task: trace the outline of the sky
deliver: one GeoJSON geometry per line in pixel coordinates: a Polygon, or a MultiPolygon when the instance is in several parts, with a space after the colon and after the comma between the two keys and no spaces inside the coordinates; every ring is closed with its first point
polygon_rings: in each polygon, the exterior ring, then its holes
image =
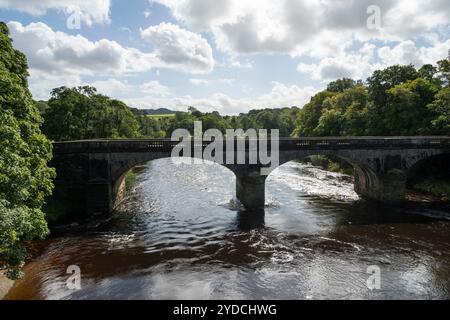
{"type": "Polygon", "coordinates": [[[328,82],[343,77],[364,80],[375,70],[395,64],[413,64],[418,67],[445,58],[450,47],[450,0],[169,0],[0,0],[0,20],[7,23],[15,47],[26,54],[30,69],[29,86],[36,100],[47,100],[53,88],[63,86],[93,85],[101,93],[141,109],[166,107],[175,110],[184,110],[191,105],[202,111],[218,111],[223,114],[236,114],[258,108],[302,107],[317,92],[324,89],[328,82]]]}

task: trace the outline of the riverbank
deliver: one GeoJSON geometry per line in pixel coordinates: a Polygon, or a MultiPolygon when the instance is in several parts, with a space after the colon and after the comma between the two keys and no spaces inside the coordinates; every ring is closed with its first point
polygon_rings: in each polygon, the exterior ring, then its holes
{"type": "Polygon", "coordinates": [[[12,287],[14,285],[14,281],[11,280],[7,278],[4,274],[5,273],[0,273],[0,300],[2,300],[6,295],[12,287]]]}

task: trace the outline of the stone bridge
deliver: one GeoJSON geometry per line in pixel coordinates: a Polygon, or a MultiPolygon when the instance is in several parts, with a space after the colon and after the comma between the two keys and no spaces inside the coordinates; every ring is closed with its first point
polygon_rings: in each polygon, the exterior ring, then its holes
{"type": "MultiPolygon", "coordinates": [[[[86,215],[111,212],[121,199],[125,174],[134,167],[156,159],[169,158],[173,149],[179,142],[163,139],[153,139],[151,140],[95,140],[60,142],[54,143],[54,158],[50,164],[58,171],[55,183],[54,199],[64,203],[70,212],[86,215]]],[[[407,171],[417,163],[433,156],[450,153],[450,137],[351,137],[347,138],[279,138],[279,165],[290,161],[304,158],[313,155],[331,155],[344,159],[353,166],[355,175],[355,190],[361,197],[387,203],[401,202],[405,197],[407,171]]],[[[262,144],[262,139],[256,141],[244,139],[246,164],[223,164],[236,175],[236,196],[247,209],[252,210],[263,209],[265,201],[265,181],[267,176],[261,175],[260,169],[265,166],[259,162],[249,165],[249,152],[254,144],[262,144]]],[[[189,156],[195,157],[194,148],[206,149],[212,142],[198,141],[192,145],[192,152],[189,156]]],[[[271,145],[270,140],[266,141],[270,151],[271,145]]],[[[224,155],[227,152],[224,145],[224,155]]],[[[236,141],[236,147],[240,141],[236,141]]]]}

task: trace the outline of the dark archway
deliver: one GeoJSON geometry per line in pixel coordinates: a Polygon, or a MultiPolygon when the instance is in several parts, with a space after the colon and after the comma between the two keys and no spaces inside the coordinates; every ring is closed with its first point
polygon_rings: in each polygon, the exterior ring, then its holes
{"type": "Polygon", "coordinates": [[[425,158],[412,165],[407,172],[407,188],[412,191],[413,198],[417,198],[415,192],[421,193],[417,196],[420,197],[423,192],[425,199],[427,195],[431,196],[430,201],[442,199],[440,200],[450,201],[450,153],[444,153],[425,158]]]}

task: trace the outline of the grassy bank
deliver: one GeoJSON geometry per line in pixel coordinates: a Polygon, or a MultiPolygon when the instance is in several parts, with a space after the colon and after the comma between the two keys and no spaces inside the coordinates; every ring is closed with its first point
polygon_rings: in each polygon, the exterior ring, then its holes
{"type": "Polygon", "coordinates": [[[320,167],[325,170],[332,172],[335,172],[349,175],[353,175],[353,167],[345,161],[341,159],[334,157],[327,156],[321,155],[314,155],[316,156],[311,156],[301,162],[311,163],[312,165],[320,167]]]}
{"type": "Polygon", "coordinates": [[[450,200],[450,181],[443,180],[439,180],[429,179],[431,180],[426,180],[416,184],[413,187],[413,189],[418,191],[438,197],[443,201],[449,202],[450,200]]]}
{"type": "Polygon", "coordinates": [[[135,184],[137,176],[137,173],[138,169],[131,169],[125,176],[125,186],[126,190],[128,190],[135,184]]]}

